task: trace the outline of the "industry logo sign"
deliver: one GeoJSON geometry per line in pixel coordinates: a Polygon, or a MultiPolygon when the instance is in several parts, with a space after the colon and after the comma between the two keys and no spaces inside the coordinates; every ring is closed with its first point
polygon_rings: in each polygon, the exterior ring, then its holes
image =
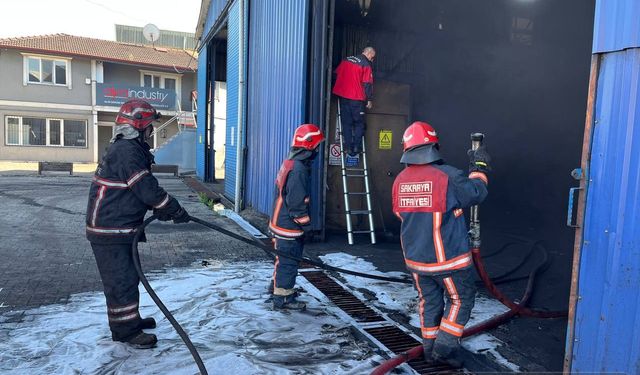
{"type": "Polygon", "coordinates": [[[140,99],[148,102],[158,109],[175,110],[176,96],[175,91],[165,89],[114,84],[102,84],[98,83],[96,89],[96,105],[119,106],[131,99],[140,99]]]}
{"type": "Polygon", "coordinates": [[[398,204],[400,208],[432,208],[432,189],[433,183],[430,181],[424,181],[422,182],[399,183],[398,204]]]}

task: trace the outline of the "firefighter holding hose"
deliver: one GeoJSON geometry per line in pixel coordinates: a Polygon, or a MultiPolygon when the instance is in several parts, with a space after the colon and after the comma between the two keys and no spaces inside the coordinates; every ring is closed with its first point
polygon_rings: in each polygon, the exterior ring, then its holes
{"type": "Polygon", "coordinates": [[[400,161],[407,166],[395,179],[392,192],[393,211],[401,220],[401,239],[406,267],[412,275],[419,299],[419,310],[425,360],[431,362],[443,362],[455,367],[463,366],[459,358],[460,340],[474,304],[475,290],[468,232],[463,209],[479,204],[486,198],[490,157],[484,147],[469,152],[470,161],[469,174],[444,163],[439,151],[439,139],[433,127],[426,123],[417,121],[408,127],[403,136],[403,155],[400,161]]]}
{"type": "Polygon", "coordinates": [[[153,122],[160,117],[153,106],[142,100],[130,100],[122,105],[116,118],[114,134],[107,151],[97,168],[90,188],[86,218],[86,235],[91,244],[102,281],[106,300],[108,320],[113,341],[123,342],[136,349],[146,349],[154,347],[158,341],[154,334],[147,334],[142,330],[155,328],[156,322],[152,317],[141,318],[139,311],[139,277],[134,265],[131,248],[138,227],[142,224],[147,211],[153,209],[154,214],[162,221],[172,220],[176,223],[185,223],[189,221],[189,215],[179,202],[158,185],[158,180],[151,174],[151,166],[155,161],[148,144],[153,128],[153,122]]]}

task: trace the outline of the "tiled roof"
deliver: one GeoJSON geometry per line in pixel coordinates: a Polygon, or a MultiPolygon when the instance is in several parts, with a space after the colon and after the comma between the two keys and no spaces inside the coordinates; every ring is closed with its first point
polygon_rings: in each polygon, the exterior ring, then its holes
{"type": "Polygon", "coordinates": [[[194,71],[197,67],[197,57],[194,52],[174,49],[131,44],[64,34],[47,35],[0,39],[0,49],[5,48],[44,54],[52,54],[63,56],[83,57],[93,59],[137,65],[175,69],[182,72],[188,69],[194,71]]]}

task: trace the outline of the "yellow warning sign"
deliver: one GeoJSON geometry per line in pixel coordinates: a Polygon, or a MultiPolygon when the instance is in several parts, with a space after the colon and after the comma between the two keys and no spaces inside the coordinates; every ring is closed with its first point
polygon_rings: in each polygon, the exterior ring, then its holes
{"type": "Polygon", "coordinates": [[[388,150],[392,149],[392,131],[390,130],[381,130],[379,133],[379,149],[388,150]]]}

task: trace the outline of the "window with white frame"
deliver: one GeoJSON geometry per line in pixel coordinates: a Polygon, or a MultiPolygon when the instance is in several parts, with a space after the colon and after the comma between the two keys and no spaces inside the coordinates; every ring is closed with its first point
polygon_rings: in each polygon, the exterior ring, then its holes
{"type": "Polygon", "coordinates": [[[141,71],[141,85],[144,87],[161,88],[175,91],[176,93],[177,100],[180,100],[181,80],[181,76],[176,74],[171,74],[148,71],[141,71]]]}
{"type": "Polygon", "coordinates": [[[24,146],[46,146],[69,147],[87,147],[87,120],[81,120],[12,116],[5,116],[5,142],[7,145],[24,146]]]}
{"type": "Polygon", "coordinates": [[[58,86],[65,86],[70,87],[70,61],[66,59],[51,57],[24,55],[24,80],[25,84],[42,84],[58,86]]]}

